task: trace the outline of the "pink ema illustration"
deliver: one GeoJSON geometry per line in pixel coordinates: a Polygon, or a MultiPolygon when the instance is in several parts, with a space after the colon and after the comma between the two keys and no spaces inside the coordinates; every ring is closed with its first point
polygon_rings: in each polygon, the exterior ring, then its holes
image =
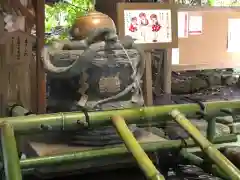
{"type": "Polygon", "coordinates": [[[152,30],[153,32],[157,32],[161,29],[161,25],[158,23],[157,16],[156,14],[152,14],[150,17],[150,18],[152,21],[152,30]]]}
{"type": "Polygon", "coordinates": [[[140,20],[140,24],[143,26],[147,26],[149,24],[149,20],[147,18],[145,13],[141,12],[139,15],[140,20]]]}
{"type": "Polygon", "coordinates": [[[137,17],[133,17],[132,19],[131,17],[131,23],[129,27],[129,31],[132,32],[136,32],[138,30],[137,25],[138,25],[137,21],[137,17]]]}

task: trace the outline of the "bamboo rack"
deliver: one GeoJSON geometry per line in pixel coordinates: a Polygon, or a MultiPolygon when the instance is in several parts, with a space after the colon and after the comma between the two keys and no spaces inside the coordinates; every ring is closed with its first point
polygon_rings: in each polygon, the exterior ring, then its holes
{"type": "MultiPolygon", "coordinates": [[[[16,141],[14,135],[14,130],[18,133],[24,132],[35,133],[42,130],[46,131],[45,127],[49,127],[49,131],[81,130],[81,128],[95,127],[107,125],[112,125],[112,116],[121,116],[126,119],[126,123],[135,123],[140,124],[146,122],[146,118],[153,118],[153,121],[160,123],[162,121],[173,120],[173,115],[176,120],[187,132],[192,125],[189,121],[188,127],[184,126],[182,119],[178,119],[176,113],[169,114],[173,109],[177,109],[189,116],[197,114],[202,111],[201,107],[196,104],[182,104],[180,105],[172,105],[149,107],[130,109],[94,112],[89,112],[88,115],[81,112],[62,113],[38,115],[22,116],[29,114],[24,108],[17,106],[11,110],[16,117],[0,118],[1,125],[1,138],[3,153],[4,167],[6,178],[6,180],[21,180],[21,170],[33,168],[49,166],[66,163],[71,163],[105,157],[122,155],[128,153],[128,150],[125,146],[121,145],[108,148],[102,148],[94,150],[71,153],[60,155],[31,158],[20,160],[17,153],[16,141]]],[[[185,140],[186,144],[186,148],[200,146],[203,150],[203,152],[210,155],[218,168],[220,168],[227,176],[239,179],[239,170],[234,167],[226,160],[224,156],[218,153],[214,154],[213,152],[218,152],[211,146],[203,147],[202,144],[206,142],[201,139],[201,134],[194,135],[190,133],[194,140],[185,140]],[[222,159],[221,161],[215,160],[219,155],[222,159]],[[220,161],[222,165],[219,164],[220,161]]],[[[240,112],[240,101],[221,101],[219,102],[214,102],[204,103],[205,108],[204,113],[208,120],[212,119],[218,115],[226,115],[226,109],[233,113],[240,112]]],[[[182,140],[169,140],[158,143],[146,143],[140,144],[145,152],[153,152],[165,149],[176,149],[182,147],[182,140]]],[[[215,138],[214,133],[209,131],[214,130],[214,121],[208,126],[208,135],[212,143],[218,144],[237,141],[237,136],[233,134],[215,138]]]]}
{"type": "MultiPolygon", "coordinates": [[[[147,118],[151,118],[153,122],[157,122],[169,120],[173,118],[169,116],[169,112],[174,109],[177,109],[183,113],[189,115],[195,115],[197,113],[202,111],[201,107],[197,104],[178,104],[176,105],[171,105],[157,106],[138,108],[117,110],[90,112],[89,111],[88,117],[82,112],[72,112],[49,114],[44,114],[33,116],[20,116],[16,117],[0,118],[0,121],[3,121],[12,125],[15,131],[22,132],[30,131],[34,132],[43,130],[42,127],[49,127],[49,130],[56,130],[60,131],[69,130],[79,130],[80,128],[89,127],[87,126],[95,127],[107,125],[111,125],[111,117],[117,115],[122,117],[127,120],[127,123],[135,123],[139,124],[141,123],[145,123],[147,118]]],[[[222,110],[225,109],[234,109],[240,113],[240,101],[216,101],[214,102],[210,102],[204,103],[205,109],[205,113],[209,119],[217,116],[226,115],[222,110]]]]}

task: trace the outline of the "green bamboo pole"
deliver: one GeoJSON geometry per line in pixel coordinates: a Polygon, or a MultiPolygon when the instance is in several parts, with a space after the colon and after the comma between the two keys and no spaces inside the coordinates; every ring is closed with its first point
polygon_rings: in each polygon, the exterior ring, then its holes
{"type": "MultiPolygon", "coordinates": [[[[89,112],[89,120],[91,126],[96,126],[107,125],[111,124],[111,116],[118,115],[126,119],[128,123],[141,123],[146,121],[142,118],[152,118],[157,117],[156,121],[160,119],[170,119],[168,113],[173,109],[178,109],[184,113],[190,113],[195,114],[196,112],[201,110],[198,104],[180,104],[175,105],[169,105],[149,107],[130,109],[117,110],[107,111],[93,112],[89,112]]],[[[0,119],[0,121],[4,121],[11,124],[14,128],[15,131],[33,131],[35,132],[41,130],[41,127],[45,126],[47,127],[51,127],[52,130],[74,130],[78,129],[83,126],[87,126],[86,118],[82,112],[70,112],[66,113],[46,114],[34,116],[24,116],[4,118],[0,119]]],[[[208,112],[219,112],[219,109],[228,108],[236,108],[240,109],[240,101],[221,101],[217,102],[208,102],[204,104],[208,112]]]]}
{"type": "MultiPolygon", "coordinates": [[[[204,160],[201,158],[192,153],[187,152],[187,149],[182,149],[180,153],[182,156],[183,157],[188,160],[191,164],[201,167],[205,170],[206,169],[205,166],[204,160]]],[[[220,177],[226,180],[231,180],[228,176],[221,171],[216,165],[211,165],[210,167],[208,166],[207,172],[209,172],[216,176],[220,177]]]]}
{"type": "MultiPolygon", "coordinates": [[[[215,116],[214,118],[209,117],[206,115],[203,117],[206,121],[207,119],[208,124],[207,125],[207,131],[206,135],[207,139],[211,142],[213,142],[214,136],[215,138],[216,130],[216,120],[215,116]]],[[[209,167],[210,168],[212,167],[212,163],[210,159],[209,160],[208,156],[205,155],[204,161],[205,167],[209,167]]]]}
{"type": "Polygon", "coordinates": [[[177,110],[173,110],[170,114],[182,128],[183,127],[189,134],[199,145],[203,151],[203,152],[207,154],[208,156],[223,172],[234,180],[240,180],[240,173],[239,169],[232,164],[226,157],[209,142],[193,124],[182,114],[177,110]]]}
{"type": "Polygon", "coordinates": [[[140,145],[135,138],[131,131],[129,130],[127,125],[122,117],[118,116],[113,116],[112,120],[115,127],[119,135],[122,139],[125,145],[129,152],[131,152],[137,162],[139,166],[142,170],[147,178],[147,179],[154,180],[165,180],[164,176],[161,175],[148,156],[144,151],[140,145]]]}
{"type": "MultiPolygon", "coordinates": [[[[69,163],[89,160],[93,159],[102,158],[109,156],[115,156],[122,155],[128,153],[127,149],[123,145],[119,145],[114,147],[108,148],[101,148],[93,150],[84,151],[72,153],[68,153],[61,155],[47,156],[34,158],[30,158],[22,160],[20,160],[20,164],[22,168],[32,168],[46,166],[50,166],[65,163],[69,163]]],[[[182,141],[180,140],[170,140],[168,141],[155,142],[147,143],[140,143],[142,148],[147,152],[155,152],[160,150],[169,149],[177,149],[182,147],[182,141]]],[[[218,144],[230,142],[236,142],[237,140],[237,136],[233,134],[229,135],[215,138],[214,141],[215,144],[218,144]]],[[[185,140],[187,147],[196,147],[196,144],[191,140],[185,140]]]]}
{"type": "Polygon", "coordinates": [[[20,165],[19,157],[18,156],[17,147],[15,139],[14,132],[13,128],[9,125],[7,124],[3,124],[1,127],[1,142],[3,154],[4,166],[5,176],[6,180],[22,180],[21,170],[20,165]]]}
{"type": "Polygon", "coordinates": [[[207,139],[211,142],[212,142],[215,136],[216,132],[216,119],[214,118],[210,118],[212,119],[208,119],[207,134],[207,139]]]}

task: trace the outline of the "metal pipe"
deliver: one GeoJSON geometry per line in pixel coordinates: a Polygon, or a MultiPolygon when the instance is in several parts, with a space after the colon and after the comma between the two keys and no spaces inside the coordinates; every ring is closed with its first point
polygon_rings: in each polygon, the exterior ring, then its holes
{"type": "MultiPolygon", "coordinates": [[[[201,110],[198,104],[180,104],[176,105],[169,105],[149,107],[131,109],[115,110],[110,111],[88,112],[90,126],[99,126],[104,125],[111,124],[111,116],[118,115],[126,119],[128,123],[139,123],[144,122],[144,118],[152,117],[154,121],[154,117],[158,117],[155,121],[162,119],[166,120],[171,118],[167,114],[173,109],[178,109],[184,113],[190,113],[195,114],[196,112],[201,110]]],[[[45,114],[41,115],[31,116],[22,116],[5,118],[1,118],[0,121],[4,121],[11,124],[14,128],[15,131],[33,131],[35,132],[41,130],[41,127],[46,126],[51,127],[50,130],[74,130],[78,129],[83,126],[88,126],[88,122],[83,112],[69,112],[67,113],[45,114]]],[[[240,101],[222,101],[218,102],[208,102],[204,104],[208,112],[207,113],[212,111],[219,112],[219,109],[226,108],[240,108],[240,101]]]]}
{"type": "Polygon", "coordinates": [[[148,156],[144,151],[137,141],[132,133],[129,129],[123,118],[119,116],[113,116],[112,121],[119,135],[122,139],[125,145],[129,152],[131,152],[137,162],[139,166],[142,170],[147,178],[147,179],[154,180],[165,180],[164,176],[161,175],[148,156]]]}
{"type": "MultiPolygon", "coordinates": [[[[114,147],[108,148],[101,148],[93,150],[84,151],[72,153],[68,153],[61,155],[47,156],[34,158],[30,158],[21,160],[20,161],[21,168],[31,168],[45,166],[50,166],[65,163],[81,161],[85,161],[87,160],[110,156],[116,156],[128,153],[127,149],[123,146],[119,145],[114,147]]],[[[170,141],[166,141],[147,143],[140,143],[141,147],[147,152],[155,152],[159,150],[170,149],[174,149],[181,148],[182,144],[182,140],[168,140],[170,141]]],[[[237,140],[237,136],[233,134],[226,136],[218,137],[214,139],[214,143],[218,144],[223,143],[232,142],[236,142],[237,140]]],[[[185,140],[187,147],[196,147],[196,144],[191,140],[185,140]]]]}
{"type": "Polygon", "coordinates": [[[232,164],[224,155],[209,142],[193,124],[182,114],[177,110],[173,110],[170,114],[181,127],[184,128],[195,141],[200,146],[204,153],[206,153],[211,160],[220,168],[223,172],[234,180],[240,180],[240,173],[239,169],[232,164]]]}
{"type": "Polygon", "coordinates": [[[1,142],[3,154],[4,167],[5,175],[6,180],[22,180],[21,170],[20,165],[20,161],[18,155],[17,147],[13,128],[8,124],[4,124],[2,125],[1,126],[1,142]]]}

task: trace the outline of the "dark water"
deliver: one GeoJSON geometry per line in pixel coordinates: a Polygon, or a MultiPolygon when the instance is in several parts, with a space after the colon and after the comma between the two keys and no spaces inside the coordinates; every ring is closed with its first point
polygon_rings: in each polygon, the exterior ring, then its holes
{"type": "MultiPolygon", "coordinates": [[[[66,176],[65,177],[63,176],[55,178],[47,179],[50,180],[72,180],[76,179],[87,180],[135,180],[133,179],[142,180],[146,180],[146,179],[140,170],[136,168],[130,168],[128,169],[121,169],[108,171],[104,171],[95,173],[91,173],[78,175],[66,176]]],[[[27,176],[29,177],[25,177],[24,180],[42,180],[43,178],[32,176],[27,176]]]]}
{"type": "MultiPolygon", "coordinates": [[[[56,178],[50,179],[53,180],[67,180],[71,179],[92,180],[100,180],[98,179],[107,180],[146,180],[143,173],[137,168],[130,168],[126,169],[120,169],[109,171],[104,171],[96,173],[92,173],[81,175],[76,175],[64,177],[63,176],[56,178]]],[[[176,170],[169,170],[166,176],[165,175],[166,180],[222,180],[221,178],[215,177],[202,171],[203,170],[198,167],[190,165],[179,165],[176,170]]],[[[41,180],[40,178],[32,177],[27,177],[29,178],[24,178],[24,180],[28,180],[32,179],[37,180],[41,180]]]]}

